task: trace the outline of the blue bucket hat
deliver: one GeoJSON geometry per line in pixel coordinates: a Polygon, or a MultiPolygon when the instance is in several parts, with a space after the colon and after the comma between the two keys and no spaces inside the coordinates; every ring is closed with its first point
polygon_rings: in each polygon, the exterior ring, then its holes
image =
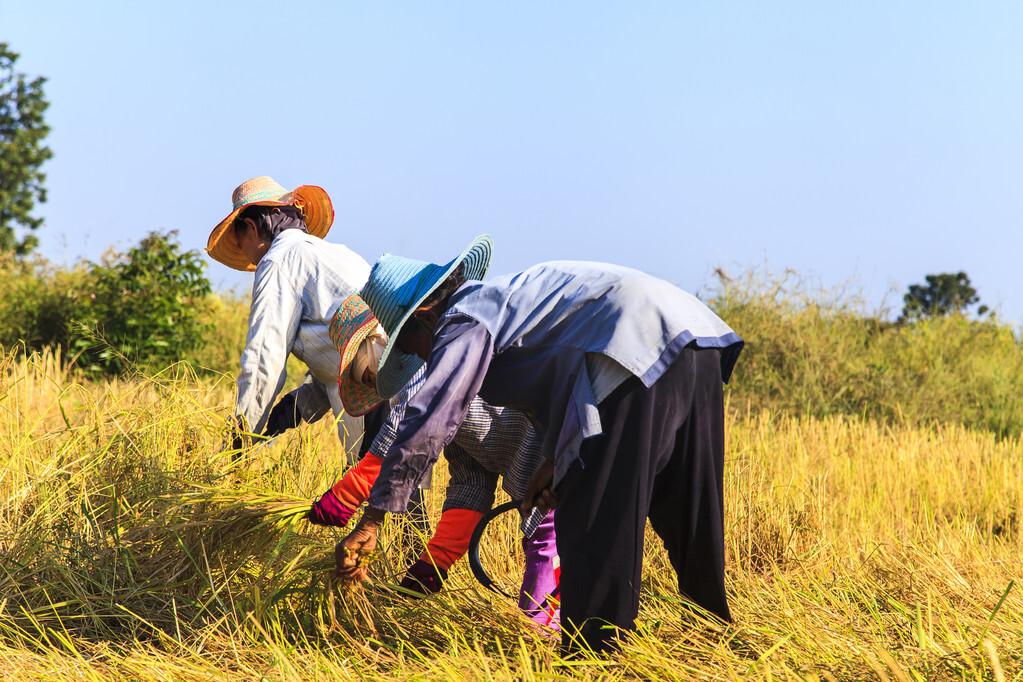
{"type": "Polygon", "coordinates": [[[482,235],[474,239],[460,255],[445,265],[440,265],[386,253],[373,265],[369,279],[360,293],[386,331],[388,340],[380,361],[377,376],[377,390],[383,400],[398,394],[425,362],[416,355],[403,353],[394,346],[399,334],[414,312],[460,265],[464,265],[465,280],[482,280],[488,271],[492,253],[492,241],[489,235],[482,235]]]}

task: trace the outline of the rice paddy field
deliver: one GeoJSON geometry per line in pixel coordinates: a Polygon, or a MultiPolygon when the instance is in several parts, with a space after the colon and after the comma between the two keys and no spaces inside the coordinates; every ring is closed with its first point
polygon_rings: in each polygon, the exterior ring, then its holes
{"type": "MultiPolygon", "coordinates": [[[[664,552],[652,532],[648,537],[639,630],[615,657],[562,660],[557,645],[518,614],[513,604],[478,587],[462,561],[440,595],[412,599],[394,587],[404,565],[400,521],[390,522],[371,583],[355,589],[331,584],[332,550],[341,533],[308,526],[300,512],[343,471],[345,461],[329,420],[300,428],[272,444],[234,455],[220,450],[234,389],[229,377],[197,377],[182,366],[138,379],[94,384],[77,380],[53,355],[10,356],[0,366],[0,670],[9,679],[522,679],[1023,679],[1023,460],[1019,440],[957,425],[900,426],[849,416],[792,416],[730,405],[726,472],[728,580],[735,623],[725,626],[704,621],[682,608],[664,552]]],[[[498,581],[512,589],[520,574],[518,539],[512,520],[501,518],[485,542],[484,561],[498,581]]],[[[447,476],[442,463],[429,500],[436,515],[447,476]]]]}

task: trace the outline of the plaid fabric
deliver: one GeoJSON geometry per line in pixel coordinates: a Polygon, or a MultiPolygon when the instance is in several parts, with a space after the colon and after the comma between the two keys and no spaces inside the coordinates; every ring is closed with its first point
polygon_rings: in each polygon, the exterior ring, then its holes
{"type": "Polygon", "coordinates": [[[452,442],[445,448],[444,453],[448,461],[450,477],[443,506],[443,512],[452,509],[466,509],[485,513],[493,504],[499,475],[484,469],[458,444],[452,442]]]}
{"type": "MultiPolygon", "coordinates": [[[[453,440],[444,450],[449,466],[450,477],[443,509],[461,508],[484,512],[492,506],[499,476],[503,476],[503,489],[514,499],[521,499],[533,473],[542,461],[541,445],[542,441],[530,419],[522,411],[490,405],[477,396],[472,401],[466,416],[453,440]]],[[[426,371],[425,365],[413,377],[392,402],[392,407],[387,419],[374,440],[370,451],[382,457],[386,455],[395,441],[398,426],[404,416],[406,405],[423,383],[426,371]]]]}
{"type": "Polygon", "coordinates": [[[453,441],[445,450],[451,476],[443,509],[464,508],[485,512],[492,506],[498,475],[503,476],[502,488],[514,499],[521,499],[533,473],[542,461],[541,439],[531,421],[523,412],[514,409],[492,406],[478,397],[471,402],[467,415],[453,441]]]}
{"type": "Polygon", "coordinates": [[[407,403],[423,384],[426,372],[425,364],[419,371],[415,373],[407,385],[390,401],[391,408],[385,422],[381,427],[369,450],[381,457],[385,457],[393,445],[397,435],[397,428],[404,417],[407,403]]]}

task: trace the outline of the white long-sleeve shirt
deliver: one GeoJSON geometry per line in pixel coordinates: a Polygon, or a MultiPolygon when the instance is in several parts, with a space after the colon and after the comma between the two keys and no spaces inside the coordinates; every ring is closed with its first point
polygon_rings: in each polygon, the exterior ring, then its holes
{"type": "MultiPolygon", "coordinates": [[[[370,266],[362,257],[343,245],[330,243],[297,230],[284,230],[274,241],[257,266],[253,287],[247,341],[241,357],[241,370],[237,382],[236,414],[243,416],[252,432],[261,433],[275,399],[286,381],[286,360],[291,352],[307,365],[313,381],[298,390],[312,395],[325,393],[335,417],[343,410],[338,390],[337,377],[340,359],[339,353],[329,337],[328,326],[337,308],[346,296],[358,292],[368,279],[370,266]]],[[[299,408],[307,419],[299,393],[299,408]]]]}

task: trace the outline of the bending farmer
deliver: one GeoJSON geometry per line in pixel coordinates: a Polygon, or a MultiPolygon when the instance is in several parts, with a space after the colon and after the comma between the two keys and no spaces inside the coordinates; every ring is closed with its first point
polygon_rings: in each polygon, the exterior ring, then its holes
{"type": "Polygon", "coordinates": [[[482,283],[493,247],[486,236],[476,239],[460,256],[444,266],[388,255],[375,264],[362,294],[389,336],[378,367],[377,387],[382,397],[396,395],[426,360],[424,384],[410,401],[391,450],[370,493],[367,509],[338,552],[338,574],[353,579],[363,578],[362,553],[372,545],[385,513],[403,511],[419,475],[437,458],[446,436],[459,426],[477,394],[494,405],[513,405],[528,412],[543,428],[545,461],[531,481],[525,505],[558,506],[555,522],[561,566],[561,617],[563,644],[569,648],[584,644],[599,650],[611,646],[616,629],[633,629],[638,607],[645,521],[648,517],[667,549],[682,594],[718,618],[731,620],[725,596],[722,487],[724,444],[722,382],[729,379],[743,341],[701,301],[664,281],[629,268],[585,262],[550,262],[482,283]]]}
{"type": "MultiPolygon", "coordinates": [[[[492,406],[477,397],[472,402],[452,441],[443,449],[449,465],[450,478],[440,521],[424,552],[407,572],[401,586],[424,593],[439,591],[450,567],[466,553],[473,530],[485,512],[492,507],[499,474],[503,478],[503,489],[514,499],[522,499],[531,478],[542,461],[540,438],[527,416],[518,410],[492,406]]],[[[375,389],[378,358],[388,338],[362,298],[353,294],[342,303],[329,329],[341,356],[338,378],[339,393],[347,411],[359,415],[373,408],[380,399],[375,389]]],[[[408,403],[422,385],[425,371],[420,369],[393,399],[390,414],[361,461],[314,503],[307,518],[319,525],[344,526],[366,499],[384,460],[388,457],[408,403]]],[[[523,539],[525,567],[518,603],[526,614],[543,625],[557,624],[547,597],[556,591],[554,560],[556,555],[553,513],[530,518],[529,537],[523,539]]]]}
{"type": "MultiPolygon", "coordinates": [[[[334,220],[332,202],[324,189],[306,184],[289,191],[268,176],[243,181],[232,193],[232,210],[211,232],[206,250],[212,258],[236,270],[255,273],[246,342],[237,383],[235,448],[241,448],[243,432],[271,438],[303,422],[313,422],[331,412],[337,421],[341,444],[346,444],[346,430],[362,426],[354,420],[342,421],[343,406],[336,384],[339,353],[329,337],[329,324],[340,300],[355,292],[366,282],[370,266],[363,258],[345,246],[323,241],[334,220]],[[288,354],[293,354],[308,366],[307,381],[281,399],[271,411],[271,405],[285,384],[288,354]]],[[[416,491],[412,507],[420,511],[416,523],[425,527],[425,513],[421,508],[421,491],[416,491]]]]}

